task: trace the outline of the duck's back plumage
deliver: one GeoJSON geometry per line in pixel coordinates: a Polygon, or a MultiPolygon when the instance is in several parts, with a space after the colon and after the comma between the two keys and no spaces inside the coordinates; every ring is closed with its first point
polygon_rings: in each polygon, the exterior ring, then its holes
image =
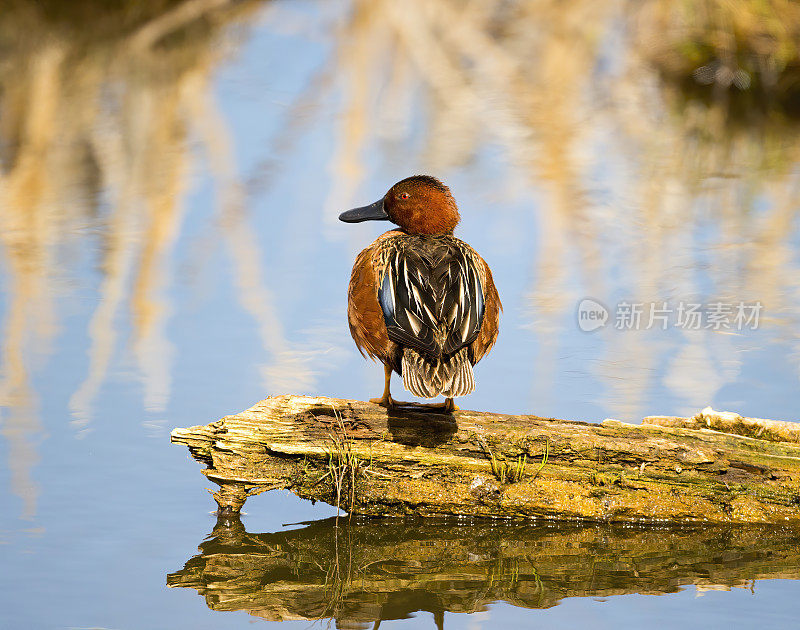
{"type": "Polygon", "coordinates": [[[472,343],[477,337],[482,323],[484,311],[484,299],[479,270],[470,247],[452,236],[407,236],[390,240],[387,244],[386,259],[378,296],[390,340],[407,348],[413,349],[430,361],[453,354],[472,343]]]}
{"type": "Polygon", "coordinates": [[[404,386],[415,395],[430,398],[442,394],[449,397],[466,395],[474,389],[472,367],[490,348],[497,336],[499,301],[487,264],[470,246],[451,235],[410,235],[401,231],[392,231],[383,235],[358,257],[351,279],[349,313],[351,332],[360,349],[381,360],[403,376],[404,386]]]}

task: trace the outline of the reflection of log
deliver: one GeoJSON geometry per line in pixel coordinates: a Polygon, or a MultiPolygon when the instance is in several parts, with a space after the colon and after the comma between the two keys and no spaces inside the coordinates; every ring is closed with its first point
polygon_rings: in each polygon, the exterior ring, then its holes
{"type": "Polygon", "coordinates": [[[692,426],[715,426],[717,430],[680,426],[689,419],[648,417],[640,427],[611,420],[599,425],[541,418],[461,411],[452,415],[410,410],[388,412],[373,404],[337,399],[284,396],[266,399],[246,411],[208,425],[173,430],[172,441],[187,444],[195,458],[209,466],[203,473],[222,488],[215,496],[223,512],[238,511],[248,496],[273,488],[287,488],[301,497],[335,504],[352,513],[377,516],[400,515],[462,515],[510,518],[574,518],[617,521],[732,522],[800,524],[800,443],[779,440],[796,436],[782,423],[758,420],[764,428],[762,438],[753,438],[753,422],[718,422],[719,415],[709,409],[700,414],[692,426]]]}
{"type": "Polygon", "coordinates": [[[494,601],[505,601],[519,607],[542,608],[553,606],[565,597],[672,593],[691,583],[704,590],[754,586],[754,580],[774,578],[800,579],[800,532],[776,528],[697,526],[672,528],[653,527],[507,524],[500,526],[482,521],[361,521],[344,518],[316,522],[302,529],[270,534],[248,534],[238,519],[220,519],[211,539],[200,545],[201,554],[190,559],[183,569],[166,577],[168,586],[196,588],[213,610],[243,610],[271,620],[336,618],[338,628],[362,628],[376,620],[403,618],[417,610],[431,611],[439,622],[445,612],[475,612],[494,601]]]}

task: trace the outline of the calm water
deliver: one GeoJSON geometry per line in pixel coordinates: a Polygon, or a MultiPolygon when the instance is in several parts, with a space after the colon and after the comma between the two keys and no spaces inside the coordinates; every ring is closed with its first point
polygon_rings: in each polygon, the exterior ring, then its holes
{"type": "MultiPolygon", "coordinates": [[[[246,408],[266,395],[293,392],[365,399],[380,394],[383,370],[359,356],[347,333],[345,289],[354,255],[387,226],[336,222],[339,211],[376,200],[395,180],[422,171],[448,182],[461,208],[458,233],[490,262],[505,307],[498,344],[476,371],[478,389],[462,407],[595,421],[610,417],[634,422],[649,414],[692,414],[706,406],[781,420],[800,421],[800,128],[790,63],[760,64],[743,53],[732,66],[707,58],[716,23],[688,18],[667,2],[558,2],[438,1],[202,2],[102,3],[18,2],[0,11],[0,589],[0,628],[244,628],[253,623],[307,629],[312,618],[335,618],[340,627],[410,627],[485,628],[661,625],[678,628],[792,626],[799,592],[796,532],[552,527],[395,523],[331,523],[334,509],[273,492],[250,501],[242,521],[217,523],[199,466],[169,440],[171,427],[204,423],[246,408]],[[591,332],[580,329],[579,304],[586,298],[608,309],[606,324],[591,332]],[[757,310],[759,320],[737,321],[739,306],[757,310]]],[[[749,43],[750,2],[736,3],[739,50],[749,43]]],[[[800,14],[779,19],[791,37],[800,14]]]]}

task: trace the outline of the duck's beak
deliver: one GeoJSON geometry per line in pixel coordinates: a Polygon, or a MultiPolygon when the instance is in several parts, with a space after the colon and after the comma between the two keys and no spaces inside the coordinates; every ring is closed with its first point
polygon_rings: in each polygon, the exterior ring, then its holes
{"type": "Polygon", "coordinates": [[[344,222],[353,223],[371,220],[391,220],[384,208],[383,198],[378,201],[366,206],[349,210],[340,214],[338,219],[344,222]]]}

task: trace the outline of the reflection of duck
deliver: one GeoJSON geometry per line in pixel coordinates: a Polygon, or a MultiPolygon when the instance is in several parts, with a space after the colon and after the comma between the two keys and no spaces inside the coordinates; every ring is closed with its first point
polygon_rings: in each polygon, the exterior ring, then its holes
{"type": "Polygon", "coordinates": [[[460,218],[455,201],[447,187],[433,176],[417,175],[398,182],[378,202],[342,213],[341,221],[389,220],[401,227],[383,234],[357,256],[349,285],[348,316],[352,336],[361,352],[380,360],[385,365],[385,388],[382,398],[372,400],[389,408],[398,403],[389,395],[392,370],[402,375],[405,388],[415,395],[426,398],[445,395],[444,410],[455,410],[453,398],[471,393],[475,387],[472,368],[491,348],[497,338],[500,301],[488,265],[470,246],[452,235],[460,218]]]}

